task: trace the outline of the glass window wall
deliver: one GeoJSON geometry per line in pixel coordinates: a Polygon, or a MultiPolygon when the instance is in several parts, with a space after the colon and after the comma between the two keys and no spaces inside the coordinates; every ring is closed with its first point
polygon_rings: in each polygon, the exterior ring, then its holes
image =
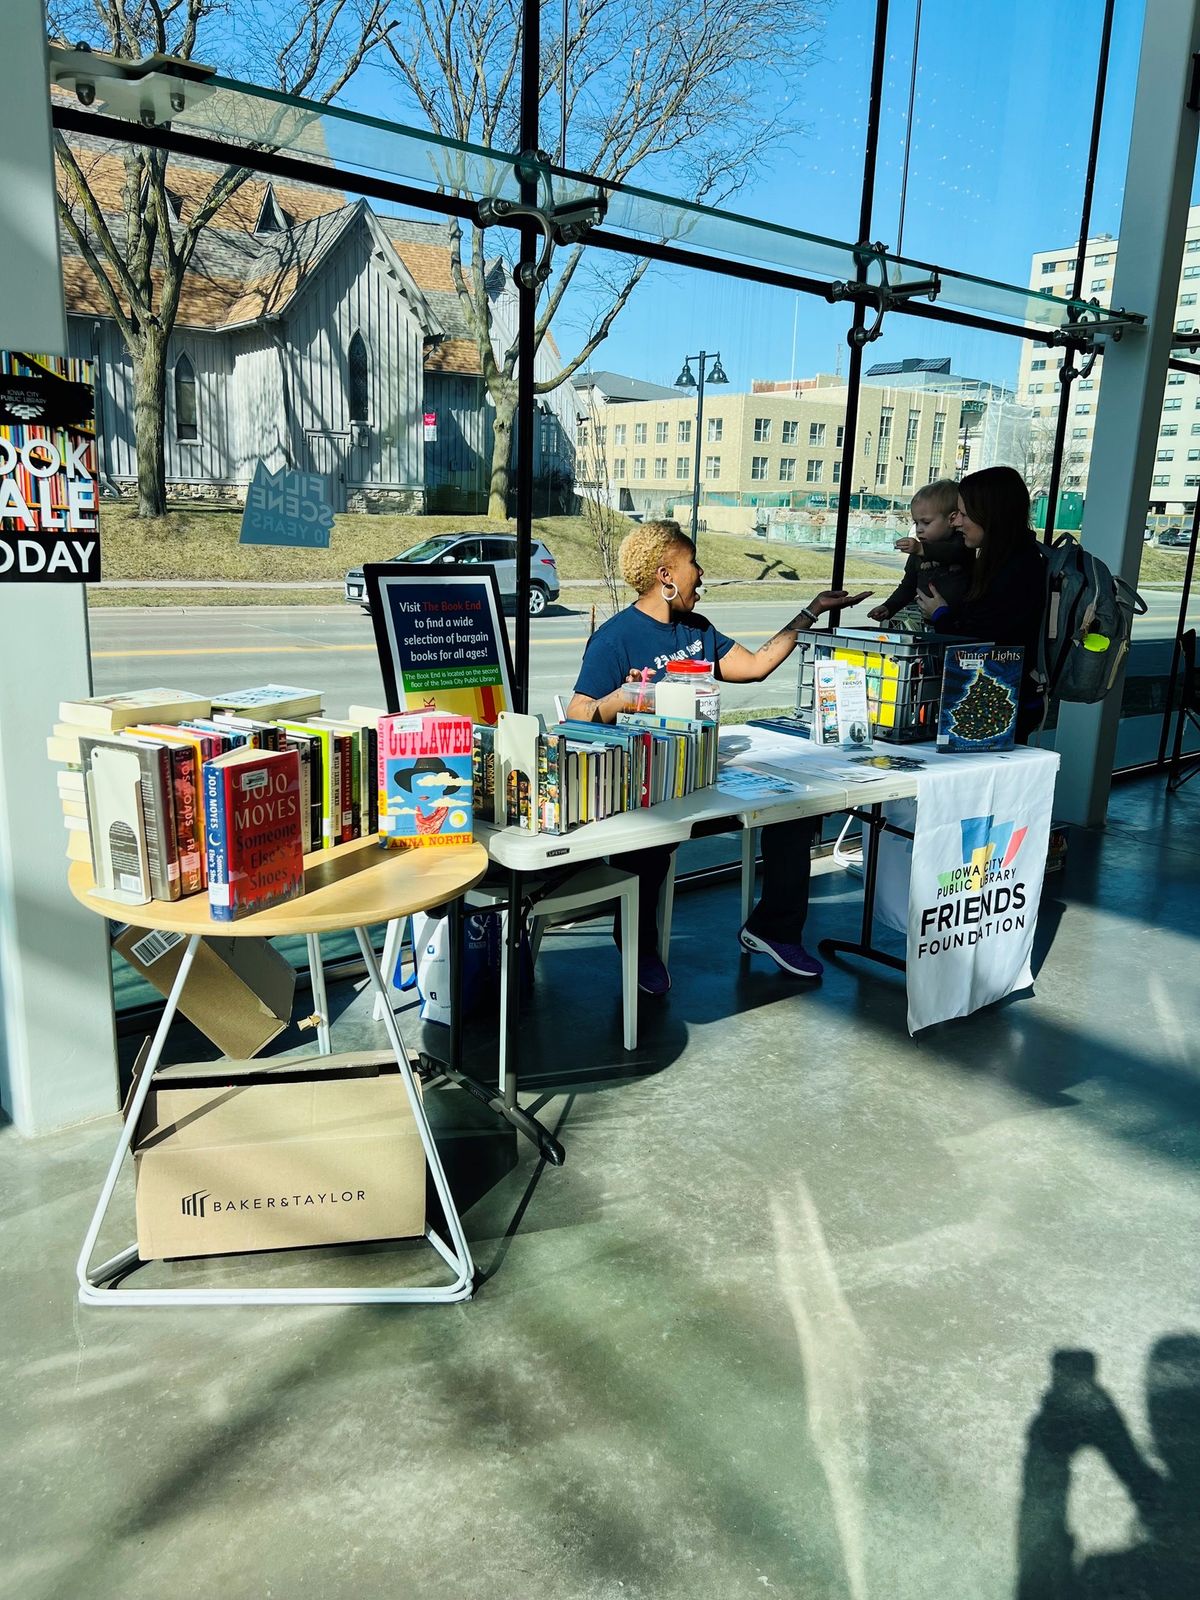
{"type": "MultiPolygon", "coordinates": [[[[894,581],[894,545],[920,483],[1004,461],[1022,470],[1037,501],[1055,487],[1082,502],[1103,364],[1063,394],[1056,331],[1107,303],[1116,259],[1121,166],[1136,58],[1137,6],[1115,8],[1087,249],[1079,252],[1079,225],[1105,9],[1038,8],[1038,51],[1011,21],[973,27],[979,61],[946,0],[891,6],[878,106],[870,105],[871,29],[831,12],[822,51],[804,77],[806,230],[796,228],[795,169],[766,160],[713,206],[673,196],[685,169],[663,158],[624,179],[525,162],[492,148],[218,79],[172,118],[170,135],[129,123],[122,137],[66,127],[109,201],[127,164],[164,162],[180,226],[232,171],[239,175],[200,235],[160,367],[163,522],[140,516],[149,454],[136,422],[144,374],[90,264],[87,207],[63,222],[64,268],[74,352],[98,360],[109,583],[92,596],[96,692],[178,678],[215,691],[249,679],[318,678],[330,712],[380,695],[368,621],[344,588],[347,570],[448,536],[499,530],[517,510],[515,440],[525,428],[534,439],[532,533],[557,556],[561,596],[540,627],[561,627],[563,645],[523,660],[534,711],[570,687],[581,622],[626,598],[603,580],[594,507],[633,519],[671,513],[690,523],[692,482],[699,480],[698,530],[715,605],[762,608],[734,623],[753,636],[839,573],[883,587],[894,581]],[[517,410],[518,237],[500,213],[532,193],[543,205],[600,198],[602,228],[549,251],[537,311],[534,413],[517,410]],[[245,489],[258,464],[299,468],[320,480],[335,518],[328,551],[242,546],[236,536],[245,489]],[[863,152],[877,116],[879,154],[868,235],[887,249],[856,249],[863,152]],[[675,374],[710,359],[704,409],[675,374]],[[859,352],[846,339],[853,320],[869,338],[859,352]]],[[[1142,578],[1163,583],[1138,638],[1170,638],[1182,567],[1163,535],[1189,518],[1197,497],[1181,451],[1164,444],[1155,463],[1142,578]]],[[[1200,378],[1172,372],[1163,414],[1200,408],[1200,378]]],[[[791,703],[780,676],[750,697],[761,707],[791,703]]]]}

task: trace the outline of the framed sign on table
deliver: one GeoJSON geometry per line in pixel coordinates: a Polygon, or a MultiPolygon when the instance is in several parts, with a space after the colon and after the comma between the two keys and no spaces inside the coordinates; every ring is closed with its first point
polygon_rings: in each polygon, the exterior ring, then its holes
{"type": "Polygon", "coordinates": [[[388,707],[391,712],[445,711],[470,716],[473,722],[494,725],[500,713],[514,709],[509,643],[495,570],[488,564],[439,568],[420,563],[366,564],[364,575],[388,707]]]}

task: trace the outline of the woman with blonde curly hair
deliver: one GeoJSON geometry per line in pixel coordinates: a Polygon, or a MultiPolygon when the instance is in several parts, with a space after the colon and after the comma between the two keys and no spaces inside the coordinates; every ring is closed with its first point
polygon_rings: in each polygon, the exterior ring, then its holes
{"type": "MultiPolygon", "coordinates": [[[[799,630],[811,626],[822,613],[858,604],[868,595],[826,591],[817,596],[756,652],[748,650],[720,632],[695,610],[703,576],[694,545],[674,520],[643,523],[628,533],[619,550],[620,571],[638,598],[602,625],[589,640],[567,714],[569,718],[613,723],[622,705],[622,685],[648,668],[657,681],[670,661],[689,659],[710,661],[719,680],[741,683],[762,681],[793,653],[799,630]]],[[[743,949],[767,955],[793,977],[820,978],[823,966],[803,948],[802,938],[808,903],[811,845],[816,823],[805,818],[762,828],[763,895],[738,936],[743,949]]],[[[618,857],[615,863],[639,876],[639,986],[649,994],[665,994],[670,987],[670,975],[658,952],[657,901],[670,864],[671,849],[663,846],[618,857]]]]}

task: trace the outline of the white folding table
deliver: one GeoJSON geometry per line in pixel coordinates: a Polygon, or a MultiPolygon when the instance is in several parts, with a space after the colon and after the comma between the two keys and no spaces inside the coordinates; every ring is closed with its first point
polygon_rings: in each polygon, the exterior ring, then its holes
{"type": "MultiPolygon", "coordinates": [[[[870,806],[878,813],[886,802],[916,794],[916,775],[912,772],[878,772],[858,783],[846,783],[820,773],[821,762],[838,765],[841,753],[815,750],[803,739],[748,726],[725,729],[720,738],[721,767],[778,762],[794,789],[751,799],[723,792],[719,782],[683,798],[590,823],[562,835],[491,826],[476,819],[476,833],[494,864],[508,870],[506,920],[507,1004],[500,1030],[498,1085],[493,1089],[462,1072],[460,1033],[454,1030],[447,1062],[438,1062],[439,1068],[531,1139],[548,1162],[561,1165],[565,1154],[557,1138],[518,1103],[519,1037],[519,966],[524,882],[530,877],[637,850],[678,843],[705,834],[755,829],[784,821],[835,814],[856,806],[870,806]]],[[[869,946],[860,953],[877,955],[869,946]]]]}

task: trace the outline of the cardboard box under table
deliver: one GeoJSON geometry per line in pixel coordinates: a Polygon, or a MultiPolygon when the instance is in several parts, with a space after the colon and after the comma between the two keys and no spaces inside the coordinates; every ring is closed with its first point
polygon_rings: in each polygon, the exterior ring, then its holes
{"type": "MultiPolygon", "coordinates": [[[[179,1011],[226,1055],[237,1058],[254,1056],[289,1026],[294,1001],[295,973],[289,962],[265,939],[209,937],[200,942],[179,1001],[179,1011]]],[[[125,927],[114,940],[114,948],[141,977],[165,997],[170,994],[188,942],[184,934],[125,927]]]]}
{"type": "Polygon", "coordinates": [[[274,1062],[226,1061],[158,1070],[134,1137],[138,1254],[144,1260],[247,1252],[419,1236],[425,1232],[426,1166],[422,1144],[395,1059],[389,1052],[362,1052],[274,1062]]]}

